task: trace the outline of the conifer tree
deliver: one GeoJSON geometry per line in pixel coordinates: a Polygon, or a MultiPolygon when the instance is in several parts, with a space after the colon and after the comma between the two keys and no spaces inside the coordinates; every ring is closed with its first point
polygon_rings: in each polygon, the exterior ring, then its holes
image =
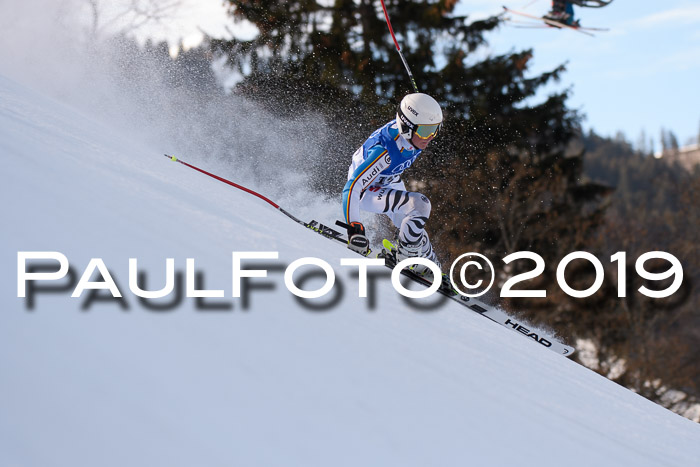
{"type": "MultiPolygon", "coordinates": [[[[234,19],[250,21],[258,28],[259,34],[250,40],[213,41],[214,46],[226,53],[231,64],[247,77],[240,87],[247,90],[267,87],[267,91],[283,88],[292,92],[292,100],[311,102],[317,108],[336,104],[337,91],[347,92],[365,111],[387,110],[375,108],[384,104],[394,109],[396,100],[412,90],[386,24],[380,3],[373,0],[336,0],[333,6],[317,1],[291,1],[284,4],[269,0],[251,1],[228,0],[234,19]],[[319,90],[329,92],[331,96],[313,92],[319,90]]],[[[407,62],[422,77],[421,90],[432,93],[428,75],[440,72],[436,61],[442,49],[458,49],[468,53],[484,42],[483,33],[497,26],[497,19],[468,23],[466,18],[451,15],[456,3],[452,0],[435,2],[387,0],[386,5],[407,62]]]]}

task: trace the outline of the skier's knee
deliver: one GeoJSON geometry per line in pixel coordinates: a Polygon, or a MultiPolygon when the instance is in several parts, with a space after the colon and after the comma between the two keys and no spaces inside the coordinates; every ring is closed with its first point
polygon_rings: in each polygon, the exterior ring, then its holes
{"type": "Polygon", "coordinates": [[[419,215],[426,218],[430,216],[431,208],[431,203],[429,199],[424,195],[420,193],[415,193],[414,200],[414,208],[419,215]]]}

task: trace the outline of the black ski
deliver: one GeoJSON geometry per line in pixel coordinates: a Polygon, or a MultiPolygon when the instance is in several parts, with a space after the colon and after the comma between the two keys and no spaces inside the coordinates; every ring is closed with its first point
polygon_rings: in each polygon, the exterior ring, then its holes
{"type": "MultiPolygon", "coordinates": [[[[569,357],[575,352],[574,348],[558,341],[555,337],[539,331],[533,330],[526,324],[517,319],[506,314],[503,310],[486,304],[472,297],[467,297],[456,292],[452,287],[447,278],[443,276],[441,286],[437,290],[440,294],[481,315],[507,328],[522,334],[537,343],[559,354],[569,357]]],[[[328,239],[334,240],[347,246],[347,240],[343,234],[328,226],[313,220],[308,223],[299,222],[328,239]]],[[[386,267],[393,270],[397,263],[394,248],[386,239],[384,247],[377,257],[384,259],[386,267]]],[[[408,268],[403,268],[401,274],[426,287],[431,287],[432,281],[415,273],[408,268]]]]}

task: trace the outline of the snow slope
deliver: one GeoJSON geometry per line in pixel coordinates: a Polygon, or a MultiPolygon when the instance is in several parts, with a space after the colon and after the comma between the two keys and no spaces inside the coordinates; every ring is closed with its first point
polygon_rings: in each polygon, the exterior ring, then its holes
{"type": "MultiPolygon", "coordinates": [[[[409,310],[384,277],[379,282],[376,307],[357,297],[356,272],[339,266],[340,258],[352,256],[344,249],[297,225],[261,201],[164,158],[166,148],[103,123],[87,110],[71,107],[0,74],[0,193],[3,199],[0,244],[0,466],[384,465],[697,466],[700,458],[700,426],[670,412],[584,368],[458,306],[445,306],[432,313],[409,310]],[[231,251],[279,251],[278,267],[311,255],[333,265],[344,292],[336,304],[321,312],[300,305],[285,287],[281,271],[251,282],[270,286],[252,291],[247,309],[231,295],[231,251]],[[17,298],[17,253],[21,251],[57,251],[65,254],[78,278],[92,258],[102,258],[124,295],[124,303],[70,297],[72,289],[38,293],[30,310],[28,300],[17,298]],[[194,258],[207,289],[223,290],[226,297],[206,299],[206,309],[190,298],[159,312],[143,306],[128,288],[128,258],[137,258],[152,290],[164,285],[165,258],[174,258],[176,271],[184,273],[186,258],[194,258]]],[[[291,197],[276,200],[300,217],[332,221],[336,205],[295,206],[291,197]]],[[[184,159],[212,171],[235,177],[229,166],[180,154],[184,159]]]]}

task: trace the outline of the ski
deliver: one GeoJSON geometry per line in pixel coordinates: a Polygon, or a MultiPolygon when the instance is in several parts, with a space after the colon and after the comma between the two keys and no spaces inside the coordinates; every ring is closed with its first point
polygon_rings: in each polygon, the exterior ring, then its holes
{"type": "MultiPolygon", "coordinates": [[[[460,294],[453,289],[447,277],[443,275],[442,284],[437,290],[440,294],[481,315],[511,330],[522,334],[537,343],[559,354],[569,357],[574,354],[575,349],[558,341],[555,337],[539,331],[533,330],[526,324],[497,308],[486,304],[472,297],[468,297],[460,294]]],[[[332,240],[347,245],[347,241],[343,234],[328,226],[313,220],[308,223],[302,223],[312,230],[332,240]]],[[[382,252],[376,256],[385,260],[385,266],[392,271],[397,263],[395,253],[396,249],[389,240],[384,239],[382,252]]],[[[432,281],[415,273],[408,268],[404,268],[400,273],[413,281],[428,288],[432,285],[432,281]]]]}
{"type": "Polygon", "coordinates": [[[605,28],[597,28],[568,25],[558,21],[547,18],[513,10],[507,7],[503,6],[505,12],[517,15],[535,20],[544,22],[549,27],[560,28],[567,28],[592,37],[596,36],[590,31],[609,31],[605,28]]]}

